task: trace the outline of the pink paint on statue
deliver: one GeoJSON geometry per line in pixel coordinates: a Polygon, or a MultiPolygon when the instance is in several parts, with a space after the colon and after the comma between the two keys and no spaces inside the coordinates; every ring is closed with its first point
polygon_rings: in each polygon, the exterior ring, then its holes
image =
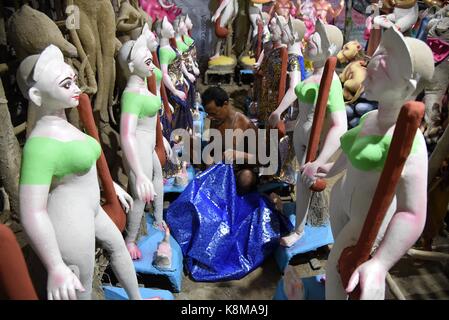
{"type": "Polygon", "coordinates": [[[144,11],[145,11],[152,17],[153,21],[158,20],[162,20],[165,16],[171,22],[173,22],[177,16],[181,14],[182,10],[173,3],[166,2],[166,0],[139,0],[140,5],[144,11]]]}

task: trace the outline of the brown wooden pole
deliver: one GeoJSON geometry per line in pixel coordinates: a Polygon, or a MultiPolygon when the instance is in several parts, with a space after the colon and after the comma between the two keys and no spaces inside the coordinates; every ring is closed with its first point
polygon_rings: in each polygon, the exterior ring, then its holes
{"type": "MultiPolygon", "coordinates": [[[[162,167],[163,166],[165,165],[166,158],[165,149],[163,142],[163,135],[160,121],[160,117],[158,113],[157,115],[156,132],[156,142],[155,149],[162,167]]],[[[156,78],[154,74],[150,77],[147,77],[147,82],[148,90],[155,95],[157,95],[157,87],[156,78]]],[[[150,152],[152,151],[151,149],[150,152]]]]}
{"type": "Polygon", "coordinates": [[[260,20],[262,19],[261,17],[258,21],[257,25],[258,25],[257,45],[256,54],[256,63],[259,59],[260,55],[262,51],[263,33],[263,21],[260,20]]]}
{"type": "MultiPolygon", "coordinates": [[[[112,177],[110,173],[106,159],[102,150],[100,158],[97,161],[97,169],[103,188],[104,194],[106,201],[102,207],[119,229],[122,233],[126,224],[126,216],[121,206],[117,197],[113,183],[112,177]]],[[[80,119],[88,134],[94,138],[100,143],[98,132],[94,119],[91,104],[88,95],[84,93],[80,95],[80,100],[78,108],[80,119]]]]}
{"type": "MultiPolygon", "coordinates": [[[[319,92],[313,120],[307,151],[305,163],[307,163],[315,160],[317,156],[320,140],[325,118],[328,101],[334,73],[336,68],[337,58],[335,57],[329,57],[326,62],[320,84],[319,92]]],[[[326,182],[322,179],[317,179],[310,189],[316,192],[322,192],[326,187],[326,182]]]]}
{"type": "MultiPolygon", "coordinates": [[[[169,105],[168,97],[165,86],[162,82],[160,91],[164,107],[164,112],[167,118],[169,123],[171,123],[172,119],[172,113],[170,108],[169,105]]],[[[160,68],[160,63],[156,52],[153,52],[153,63],[154,63],[156,67],[160,68]]]]}
{"type": "MultiPolygon", "coordinates": [[[[384,168],[381,175],[359,238],[355,246],[349,247],[343,250],[338,263],[338,268],[344,288],[348,285],[350,278],[357,267],[370,259],[370,255],[382,223],[394,197],[397,185],[401,176],[406,161],[411,151],[414,139],[424,114],[424,106],[422,102],[410,101],[403,106],[399,115],[394,132],[392,141],[385,164],[384,168]]],[[[360,287],[358,286],[350,295],[350,299],[359,299],[361,294],[360,287]]]]}
{"type": "Polygon", "coordinates": [[[7,226],[0,224],[0,299],[17,300],[38,300],[38,298],[31,280],[25,261],[23,254],[14,234],[7,226]]]}

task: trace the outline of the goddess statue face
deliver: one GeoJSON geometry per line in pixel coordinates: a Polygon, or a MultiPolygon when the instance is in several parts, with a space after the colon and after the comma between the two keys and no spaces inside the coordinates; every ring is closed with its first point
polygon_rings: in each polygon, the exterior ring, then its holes
{"type": "Polygon", "coordinates": [[[128,63],[131,73],[137,74],[143,78],[147,77],[152,75],[154,70],[154,65],[152,59],[152,54],[147,46],[147,42],[145,38],[141,35],[136,41],[132,49],[130,54],[130,58],[128,63]]]}
{"type": "Polygon", "coordinates": [[[79,98],[81,91],[76,83],[77,76],[72,68],[64,62],[63,55],[58,47],[51,45],[42,52],[37,61],[32,75],[32,81],[34,82],[27,92],[30,99],[36,106],[53,109],[54,110],[59,109],[72,108],[78,106],[79,102],[79,98]]]}

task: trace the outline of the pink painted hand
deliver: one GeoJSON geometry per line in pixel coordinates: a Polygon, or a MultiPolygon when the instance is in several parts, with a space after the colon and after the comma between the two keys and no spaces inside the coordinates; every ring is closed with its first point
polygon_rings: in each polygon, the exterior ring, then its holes
{"type": "Polygon", "coordinates": [[[142,174],[136,177],[136,189],[138,194],[138,198],[146,203],[149,203],[154,200],[154,198],[156,195],[153,184],[146,176],[142,174]]]}
{"type": "Polygon", "coordinates": [[[362,264],[354,271],[349,281],[346,291],[349,295],[360,283],[361,296],[360,297],[361,300],[383,300],[385,297],[385,282],[387,271],[384,265],[373,258],[362,264]]]}
{"type": "Polygon", "coordinates": [[[53,268],[48,270],[48,275],[47,290],[48,300],[77,300],[76,290],[84,292],[85,290],[78,278],[72,271],[72,270],[63,263],[57,265],[53,268]]]}
{"type": "Polygon", "coordinates": [[[137,243],[131,242],[130,242],[126,244],[126,246],[130,255],[132,259],[132,260],[136,260],[141,259],[142,255],[142,254],[140,250],[136,244],[137,243]]]}

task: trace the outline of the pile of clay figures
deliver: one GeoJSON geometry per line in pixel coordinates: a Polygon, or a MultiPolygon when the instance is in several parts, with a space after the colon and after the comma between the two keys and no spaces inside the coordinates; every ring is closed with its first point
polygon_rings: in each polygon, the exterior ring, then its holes
{"type": "MultiPolygon", "coordinates": [[[[415,0],[384,1],[383,7],[373,4],[366,8],[367,27],[363,40],[343,35],[345,0],[336,4],[323,0],[251,0],[246,8],[238,8],[238,0],[220,0],[216,11],[211,16],[217,38],[216,48],[204,74],[199,73],[193,11],[190,16],[170,2],[141,0],[140,6],[125,0],[117,12],[117,27],[115,62],[94,65],[95,56],[86,55],[79,39],[83,32],[71,31],[72,46],[61,34],[55,23],[42,13],[26,5],[14,14],[9,24],[12,39],[20,39],[20,25],[29,19],[42,19],[41,25],[57,35],[36,52],[21,50],[22,41],[14,41],[16,54],[22,54],[16,76],[17,86],[28,102],[27,138],[23,149],[19,184],[20,221],[32,247],[47,273],[46,289],[36,290],[19,249],[8,229],[0,229],[7,245],[0,244],[0,273],[14,270],[16,284],[0,283],[0,292],[10,292],[10,298],[73,299],[92,299],[97,246],[109,257],[111,282],[103,287],[106,299],[174,299],[172,292],[180,292],[185,261],[191,274],[203,265],[214,272],[214,280],[240,279],[261,264],[271,250],[284,277],[275,295],[282,299],[333,298],[384,299],[387,273],[420,237],[426,221],[428,151],[444,133],[447,111],[443,101],[448,87],[449,45],[448,6],[434,0],[427,9],[415,0]],[[212,127],[219,131],[243,129],[257,131],[258,147],[268,144],[278,166],[268,173],[258,159],[252,169],[234,170],[216,164],[192,163],[189,153],[193,140],[203,147],[209,140],[212,127]],[[236,67],[253,75],[245,112],[235,112],[225,86],[197,90],[199,76],[233,75],[236,67]],[[303,282],[289,265],[293,256],[333,244],[322,276],[303,282]],[[96,106],[109,100],[111,109],[120,108],[114,121],[117,142],[109,145],[105,154],[100,143],[113,139],[98,125],[109,113],[96,106]],[[244,51],[237,57],[235,47],[236,18],[245,11],[251,26],[244,51]],[[242,269],[229,271],[225,256],[234,248],[250,248],[237,257],[242,269]],[[115,183],[108,166],[111,154],[120,154],[121,176],[114,173],[115,183]],[[76,125],[64,111],[76,107],[80,116],[76,125]],[[151,282],[153,276],[168,279],[164,290],[151,282]],[[96,78],[95,91],[86,79],[89,75],[96,78]],[[149,283],[139,287],[137,275],[149,283]],[[117,77],[112,87],[106,75],[117,77]],[[244,254],[258,255],[255,263],[244,254]],[[82,63],[66,63],[77,56],[82,63]],[[99,96],[111,87],[111,96],[99,96]],[[251,212],[241,213],[242,208],[251,208],[251,212]],[[173,219],[178,213],[184,220],[173,219]],[[238,229],[236,222],[246,225],[238,229]]],[[[249,159],[258,155],[234,147],[222,151],[226,160],[249,159]]]]}

